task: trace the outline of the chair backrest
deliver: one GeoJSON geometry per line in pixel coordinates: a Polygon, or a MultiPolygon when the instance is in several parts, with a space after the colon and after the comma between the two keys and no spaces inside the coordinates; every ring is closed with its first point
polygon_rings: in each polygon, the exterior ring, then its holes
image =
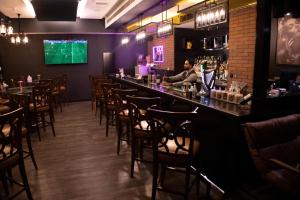
{"type": "Polygon", "coordinates": [[[6,165],[11,165],[10,167],[16,163],[11,161],[16,161],[19,159],[13,160],[15,159],[10,159],[11,157],[18,156],[15,158],[22,158],[22,139],[21,132],[23,117],[23,112],[22,107],[18,109],[13,111],[2,115],[0,115],[0,171],[2,171],[5,167],[9,167],[9,166],[6,165]]]}
{"type": "Polygon", "coordinates": [[[39,85],[32,88],[32,99],[34,107],[34,110],[37,111],[37,107],[42,106],[49,106],[50,109],[52,106],[52,92],[50,87],[48,86],[50,85],[39,85]]]}
{"type": "Polygon", "coordinates": [[[154,152],[163,151],[164,153],[177,154],[183,154],[190,155],[192,158],[194,155],[194,133],[193,124],[194,126],[197,119],[197,112],[198,108],[191,112],[176,112],[163,110],[159,109],[155,106],[153,106],[147,109],[147,115],[150,124],[153,141],[153,148],[154,152]],[[166,144],[169,142],[172,142],[172,148],[166,144]]]}
{"type": "Polygon", "coordinates": [[[93,79],[92,96],[96,98],[96,99],[101,98],[103,98],[103,93],[102,84],[111,84],[112,82],[112,80],[108,79],[93,79]]]}
{"type": "Polygon", "coordinates": [[[111,90],[113,91],[114,100],[117,106],[117,110],[122,111],[120,110],[129,109],[129,104],[127,103],[127,99],[126,97],[127,95],[132,96],[136,95],[138,91],[137,89],[115,89],[111,90]]]}
{"type": "MultiPolygon", "coordinates": [[[[143,122],[148,120],[147,115],[146,117],[147,109],[150,107],[155,105],[160,107],[161,105],[161,98],[159,97],[143,97],[129,96],[127,95],[126,97],[129,104],[129,115],[131,119],[131,126],[134,127],[138,126],[141,129],[143,129],[143,122]]],[[[146,128],[148,129],[151,127],[150,126],[146,128]]]]}
{"type": "Polygon", "coordinates": [[[30,95],[24,94],[12,94],[9,96],[10,102],[10,106],[12,110],[15,110],[19,108],[23,108],[24,118],[24,120],[27,128],[28,127],[30,126],[29,112],[30,110],[30,95]]]}
{"type": "Polygon", "coordinates": [[[113,104],[114,102],[113,89],[117,89],[121,88],[121,85],[118,83],[102,83],[102,91],[105,103],[106,104],[113,104]]]}
{"type": "Polygon", "coordinates": [[[245,135],[249,150],[255,166],[259,172],[263,175],[276,167],[267,161],[271,158],[278,159],[289,164],[293,164],[297,163],[300,159],[300,115],[298,114],[288,116],[257,122],[248,123],[244,124],[245,135]]]}

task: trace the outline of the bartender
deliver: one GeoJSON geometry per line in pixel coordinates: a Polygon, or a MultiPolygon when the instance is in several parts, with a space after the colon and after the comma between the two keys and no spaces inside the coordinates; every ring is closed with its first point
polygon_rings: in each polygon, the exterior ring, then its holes
{"type": "Polygon", "coordinates": [[[184,71],[174,76],[166,77],[164,77],[163,81],[164,79],[163,85],[168,86],[182,86],[184,82],[187,82],[191,83],[196,82],[197,79],[197,75],[194,69],[193,68],[194,62],[193,60],[189,58],[190,59],[186,59],[184,63],[184,71]]]}

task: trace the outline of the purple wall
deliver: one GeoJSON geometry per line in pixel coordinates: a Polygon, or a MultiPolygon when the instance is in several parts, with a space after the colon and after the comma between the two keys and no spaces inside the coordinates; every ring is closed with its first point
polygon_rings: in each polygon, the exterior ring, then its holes
{"type": "Polygon", "coordinates": [[[115,45],[115,69],[122,68],[120,67],[124,68],[126,74],[134,75],[134,66],[136,66],[137,62],[137,58],[139,54],[143,54],[146,55],[147,53],[147,43],[146,41],[142,43],[137,43],[134,36],[130,36],[130,41],[129,43],[125,45],[121,45],[121,40],[123,36],[116,36],[115,42],[114,47],[115,45]]]}

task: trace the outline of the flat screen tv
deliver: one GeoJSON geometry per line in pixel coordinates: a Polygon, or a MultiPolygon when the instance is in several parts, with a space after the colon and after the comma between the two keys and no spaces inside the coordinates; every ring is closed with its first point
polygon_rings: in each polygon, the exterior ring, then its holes
{"type": "Polygon", "coordinates": [[[44,46],[45,64],[76,64],[87,63],[87,40],[44,40],[44,46]]]}

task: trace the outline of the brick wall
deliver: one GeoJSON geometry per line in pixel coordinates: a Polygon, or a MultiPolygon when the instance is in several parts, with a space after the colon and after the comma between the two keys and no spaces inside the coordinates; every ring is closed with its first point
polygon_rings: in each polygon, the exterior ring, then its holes
{"type": "Polygon", "coordinates": [[[249,89],[253,88],[253,76],[255,57],[256,28],[256,5],[249,7],[230,11],[229,16],[229,39],[228,43],[229,47],[229,59],[228,64],[229,75],[233,75],[229,80],[230,83],[233,80],[239,81],[247,83],[249,89]]]}
{"type": "Polygon", "coordinates": [[[174,70],[174,35],[172,35],[165,38],[156,38],[156,36],[153,36],[153,40],[148,42],[148,56],[149,54],[151,58],[151,62],[153,62],[152,50],[153,46],[162,45],[163,45],[164,51],[164,62],[162,63],[157,63],[161,69],[170,70],[174,70]]]}

